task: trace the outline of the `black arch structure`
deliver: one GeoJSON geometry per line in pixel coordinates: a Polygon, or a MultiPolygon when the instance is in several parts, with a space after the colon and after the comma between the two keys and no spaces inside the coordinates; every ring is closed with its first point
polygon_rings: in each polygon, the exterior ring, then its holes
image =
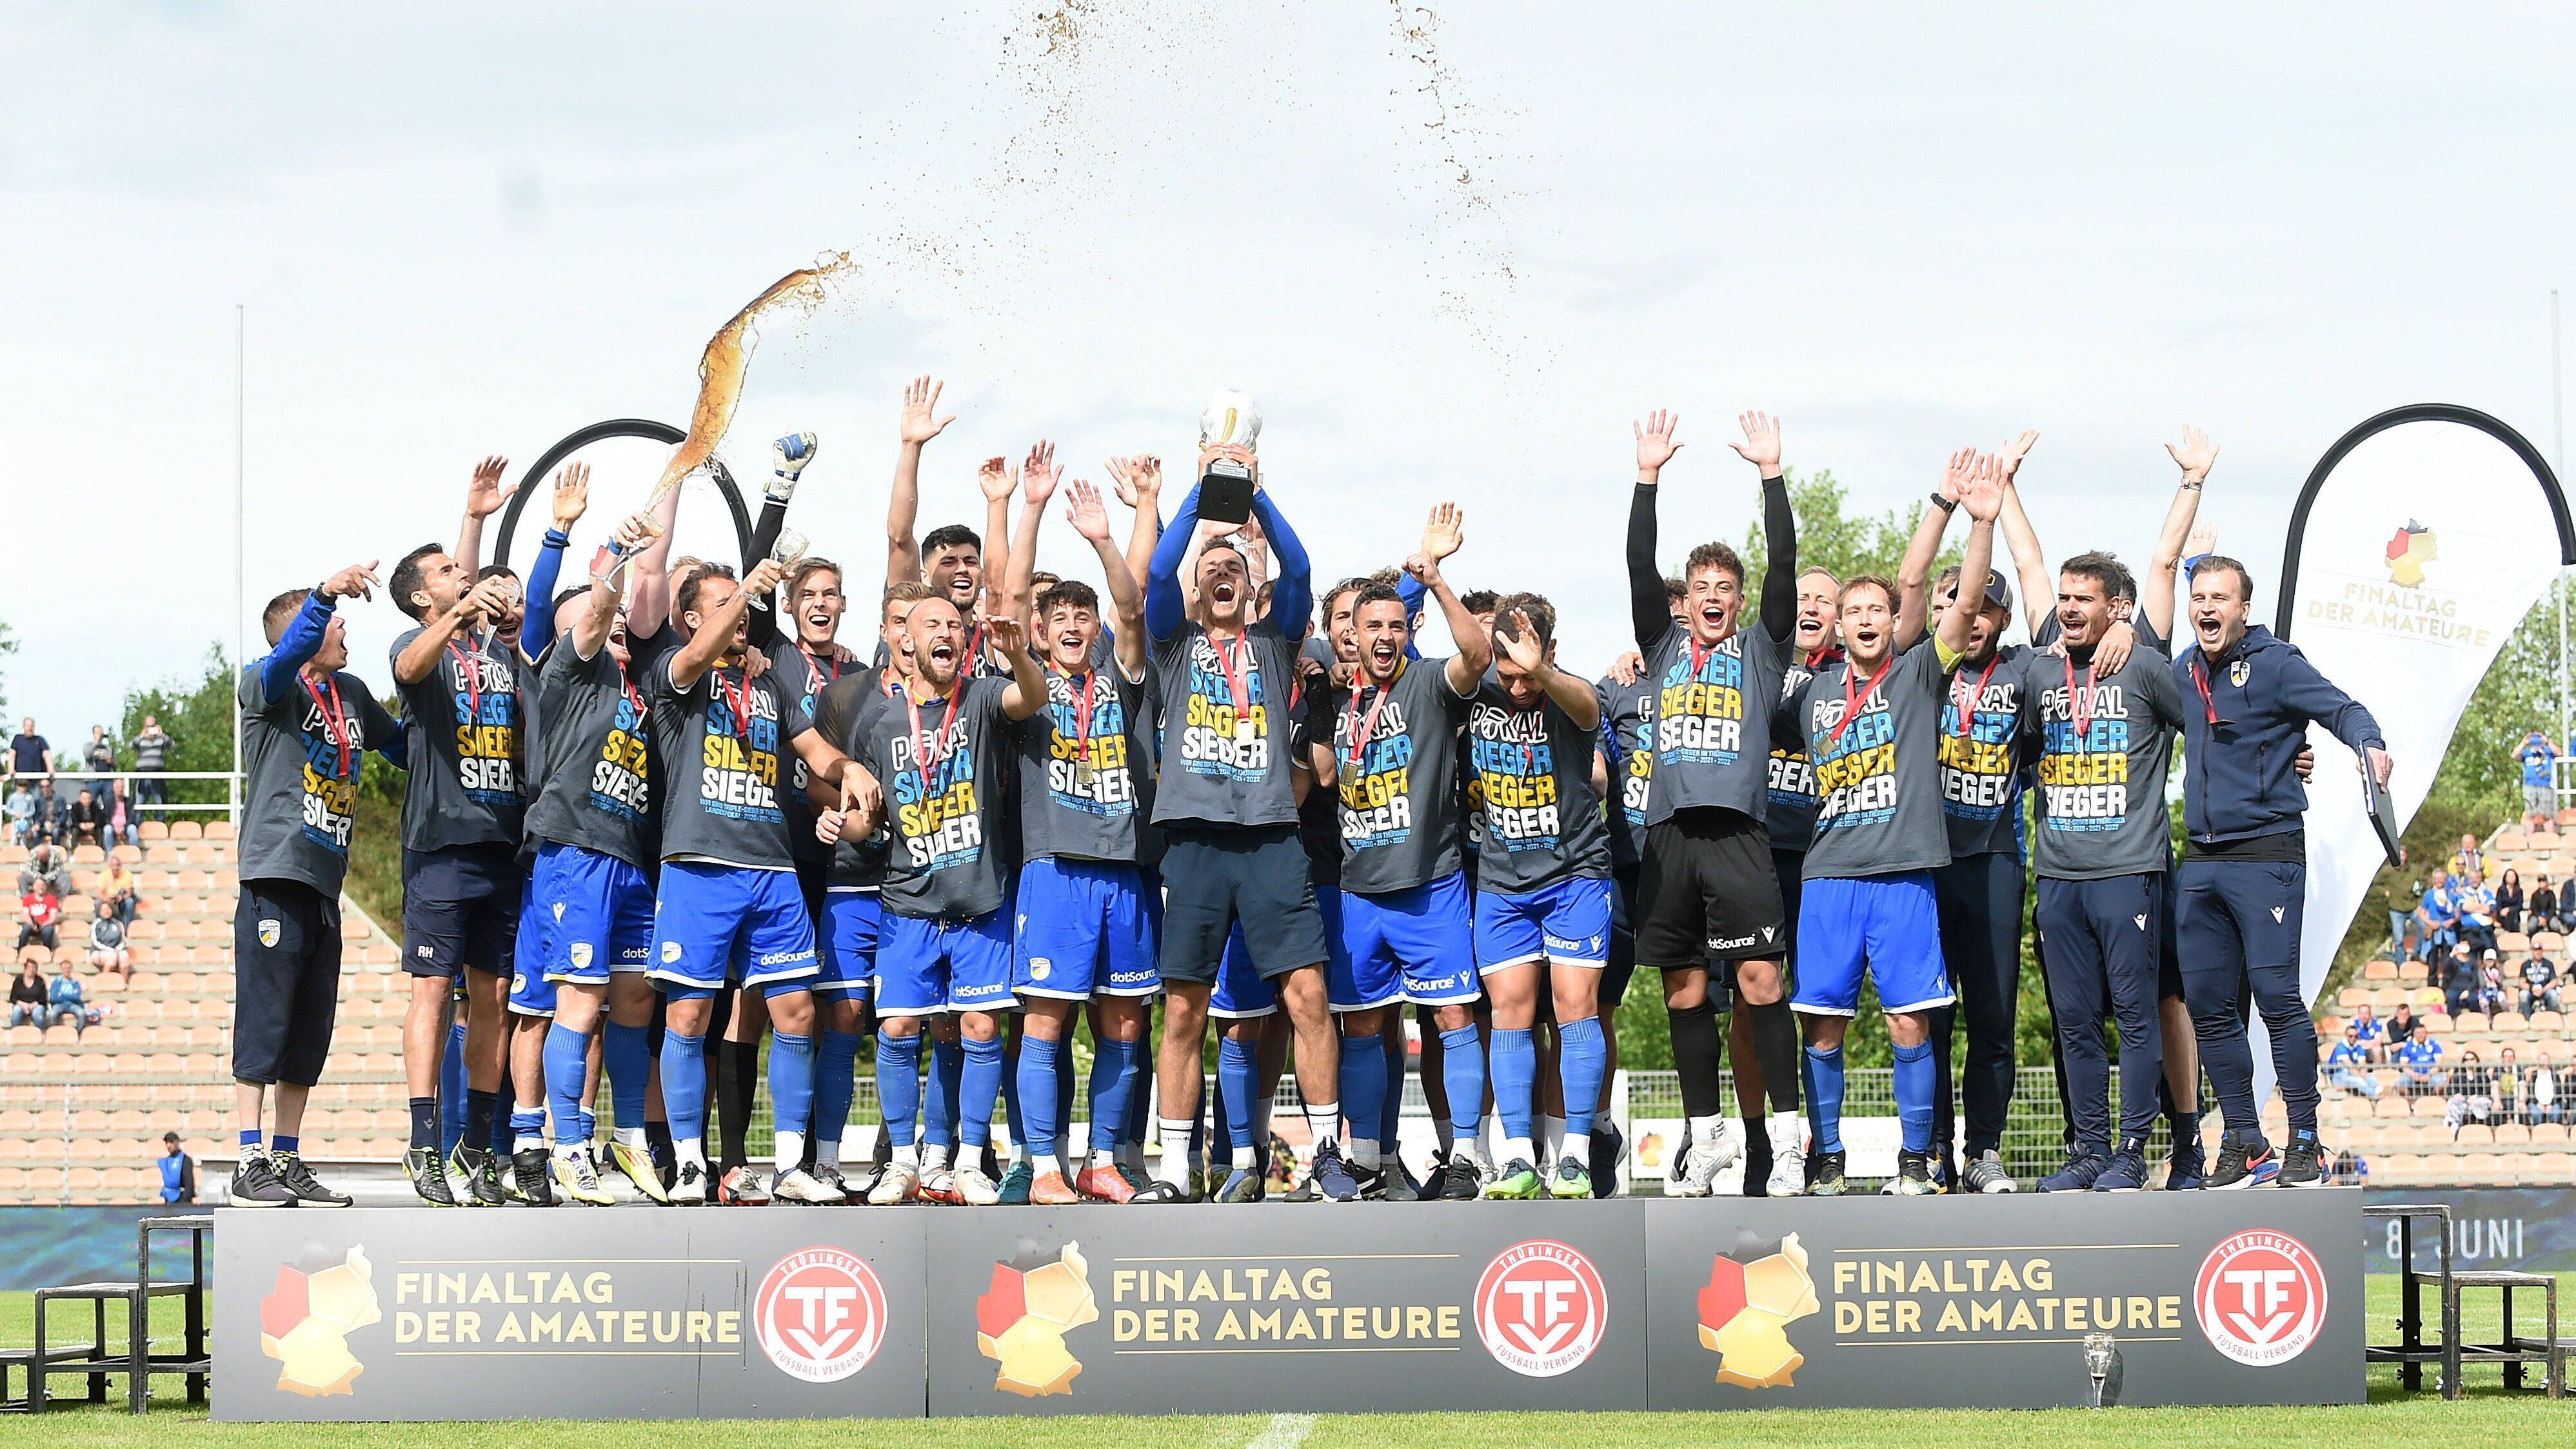
{"type": "MultiPolygon", "coordinates": [[[[596,422],[560,439],[528,469],[505,506],[501,527],[491,558],[492,563],[510,565],[512,541],[521,512],[532,496],[541,496],[541,482],[560,461],[592,443],[618,438],[638,438],[675,446],[687,436],[682,429],[653,420],[630,418],[596,422]]],[[[753,537],[753,527],[738,488],[721,459],[710,457],[707,468],[729,510],[745,571],[749,569],[753,537]]]]}
{"type": "Polygon", "coordinates": [[[2349,430],[2326,452],[2308,476],[2291,515],[2284,553],[2274,634],[2286,640],[2290,636],[2304,528],[2312,506],[2327,478],[2348,454],[2372,436],[2397,426],[2422,421],[2442,421],[2465,425],[2489,434],[2512,450],[2537,478],[2556,525],[2562,566],[2576,565],[2576,529],[2554,471],[2528,440],[2499,419],[2480,411],[2455,404],[2427,404],[2407,405],[2380,413],[2349,430]]]}

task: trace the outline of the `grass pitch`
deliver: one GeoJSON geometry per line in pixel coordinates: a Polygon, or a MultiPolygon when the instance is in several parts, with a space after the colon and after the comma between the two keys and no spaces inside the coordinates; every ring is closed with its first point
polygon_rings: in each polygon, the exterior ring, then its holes
{"type": "MultiPolygon", "coordinates": [[[[2535,1390],[2506,1391],[2498,1367],[2468,1370],[2468,1399],[2458,1403],[2398,1390],[2394,1368],[2373,1368],[2366,1405],[2280,1409],[2125,1409],[2105,1414],[2076,1411],[1756,1411],[1702,1414],[1461,1412],[1441,1414],[1115,1418],[798,1421],[795,1444],[858,1442],[879,1446],[984,1446],[1005,1439],[1019,1449],[1379,1449],[1408,1443],[1470,1449],[1492,1446],[1777,1445],[1805,1449],[1821,1444],[1885,1442],[1911,1449],[2043,1449],[2056,1445],[2210,1443],[2332,1447],[2537,1444],[2576,1441],[2576,1398],[2552,1404],[2535,1390]]],[[[63,1449],[168,1449],[172,1446],[278,1446],[282,1449],[483,1449],[523,1449],[531,1428],[516,1422],[366,1425],[234,1425],[209,1423],[202,1408],[185,1405],[179,1380],[157,1380],[153,1412],[139,1420],[123,1413],[122,1380],[111,1380],[109,1405],[67,1404],[39,1419],[0,1417],[0,1440],[63,1449]]],[[[563,1442],[615,1443],[645,1431],[665,1447],[741,1444],[747,1426],[729,1420],[549,1425],[539,1432],[563,1442]]],[[[0,1293],[0,1345],[32,1343],[32,1293],[0,1293]]],[[[2395,1318],[2400,1287],[2393,1276],[2367,1279],[2367,1309],[2378,1337],[2395,1318]]],[[[2470,1297],[2465,1329],[2471,1339],[2493,1339],[2501,1331],[2495,1294],[2470,1297]]],[[[178,1304],[156,1303],[155,1341],[175,1342],[181,1327],[178,1304]]],[[[84,1391],[79,1380],[57,1380],[61,1390],[84,1391]]],[[[2576,1274],[2563,1274],[2561,1291],[2576,1290],[2576,1274]]]]}

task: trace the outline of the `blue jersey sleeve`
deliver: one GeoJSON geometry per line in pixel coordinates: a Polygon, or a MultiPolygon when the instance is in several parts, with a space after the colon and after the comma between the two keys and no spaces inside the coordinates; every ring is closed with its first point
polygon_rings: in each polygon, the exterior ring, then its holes
{"type": "Polygon", "coordinates": [[[275,648],[257,664],[263,697],[273,700],[283,696],[297,674],[318,652],[334,613],[337,601],[317,589],[308,594],[301,609],[283,632],[275,648]]]}

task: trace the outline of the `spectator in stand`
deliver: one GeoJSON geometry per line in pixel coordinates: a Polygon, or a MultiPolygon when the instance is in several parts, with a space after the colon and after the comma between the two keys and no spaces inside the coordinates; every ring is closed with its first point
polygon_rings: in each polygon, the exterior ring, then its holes
{"type": "Polygon", "coordinates": [[[2366,1002],[2359,1006],[2349,1024],[2368,1054],[2368,1059],[2375,1064],[2387,1060],[2388,1035],[2386,1028],[2376,1017],[2372,1007],[2366,1002]]]}
{"type": "Polygon", "coordinates": [[[46,984],[34,959],[22,960],[18,975],[11,980],[9,999],[10,1010],[9,1026],[29,1025],[42,1029],[46,1024],[49,997],[46,984]]]}
{"type": "Polygon", "coordinates": [[[2508,866],[2502,873],[2493,891],[2494,905],[2494,923],[2501,932],[2520,932],[2524,930],[2523,920],[2526,903],[2526,897],[2516,869],[2508,866]]]}
{"type": "Polygon", "coordinates": [[[2361,1041],[2354,1024],[2346,1023],[2341,1041],[2336,1044],[2328,1058],[2328,1074],[2333,1086],[2374,1100],[2380,1093],[2380,1087],[2372,1075],[2372,1054],[2368,1046],[2361,1041]]]}
{"type": "Polygon", "coordinates": [[[2447,1079],[2440,1066],[2443,1049],[2440,1043],[2431,1038],[2428,1027],[2420,1020],[2413,1023],[2411,1035],[2396,1048],[2394,1059],[2401,1073],[2401,1083],[2407,1095],[2418,1096],[2443,1090],[2447,1079]]]}
{"type": "Polygon", "coordinates": [[[2560,930],[2563,918],[2561,902],[2547,875],[2538,875],[2530,894],[2525,915],[2525,931],[2532,933],[2560,930]]]}
{"type": "Polygon", "coordinates": [[[41,945],[46,951],[53,951],[59,944],[60,897],[40,886],[21,895],[22,920],[16,948],[23,951],[30,945],[41,945]]]}
{"type": "Polygon", "coordinates": [[[2446,949],[2458,940],[2458,915],[2450,892],[2447,872],[2436,866],[2420,898],[2416,916],[2423,929],[2425,940],[2435,949],[2446,949]]]}
{"type": "Polygon", "coordinates": [[[34,719],[28,717],[22,719],[19,732],[8,741],[10,774],[20,777],[41,777],[51,773],[51,749],[44,737],[36,733],[34,719]]]}
{"type": "Polygon", "coordinates": [[[2456,942],[2440,963],[2437,984],[2444,992],[2446,1010],[2455,1017],[2468,1011],[2477,1009],[2474,1004],[2479,984],[2478,963],[2466,942],[2456,942]]]}
{"type": "Polygon", "coordinates": [[[2515,1049],[2508,1045],[2501,1049],[2499,1062],[2491,1077],[2491,1096],[2494,1102],[2496,1119],[2500,1123],[2521,1120],[2524,1105],[2523,1098],[2527,1079],[2518,1061],[2515,1049]]]}
{"type": "Polygon", "coordinates": [[[46,776],[38,783],[34,814],[34,837],[40,842],[57,843],[63,838],[65,803],[57,793],[52,776],[46,776]]]}
{"type": "Polygon", "coordinates": [[[18,875],[18,888],[21,895],[40,887],[57,896],[68,895],[71,890],[70,860],[68,852],[58,845],[37,845],[18,875]]]}
{"type": "Polygon", "coordinates": [[[97,873],[94,894],[101,903],[113,907],[120,922],[129,925],[135,920],[139,907],[138,885],[135,876],[122,859],[111,858],[107,865],[97,873]]]}
{"type": "Polygon", "coordinates": [[[7,797],[6,808],[10,841],[23,847],[32,844],[35,796],[24,780],[13,781],[7,797]]]}
{"type": "Polygon", "coordinates": [[[2445,1124],[2455,1135],[2461,1126],[2472,1123],[2493,1126],[2495,1113],[2491,1073],[2481,1062],[2474,1049],[2464,1049],[2447,1082],[2449,1100],[2445,1124]]]}
{"type": "Polygon", "coordinates": [[[184,1151],[178,1133],[166,1131],[163,1138],[164,1153],[157,1163],[161,1176],[160,1198],[166,1204],[177,1206],[197,1202],[196,1166],[193,1159],[184,1151]]]}
{"type": "Polygon", "coordinates": [[[103,849],[114,842],[107,837],[107,812],[100,797],[85,787],[78,794],[65,815],[64,841],[74,848],[84,845],[95,845],[103,849]]]}
{"type": "Polygon", "coordinates": [[[2474,833],[2463,833],[2449,864],[2449,870],[2455,882],[2467,882],[2482,881],[2484,876],[2484,860],[2474,833]]]}
{"type": "Polygon", "coordinates": [[[93,969],[102,973],[114,972],[130,984],[132,968],[131,954],[128,948],[126,927],[108,901],[98,901],[88,928],[90,933],[86,958],[93,969]]]}
{"type": "Polygon", "coordinates": [[[70,963],[66,962],[58,968],[59,973],[52,981],[49,994],[49,1025],[69,1019],[77,1035],[85,1033],[86,1026],[98,1023],[102,1013],[86,1003],[85,992],[70,963]]]}
{"type": "Polygon", "coordinates": [[[2492,893],[2474,873],[2460,872],[2453,875],[2453,901],[2459,917],[2457,929],[2461,940],[2481,952],[2493,952],[2497,945],[2493,923],[2494,903],[2492,893]]]}
{"type": "Polygon", "coordinates": [[[2557,1071],[2549,1061],[2544,1059],[2536,1063],[2529,1077],[2526,1101],[2526,1119],[2529,1125],[2538,1125],[2559,1120],[2560,1113],[2557,1101],[2557,1071]]]}
{"type": "Polygon", "coordinates": [[[2512,1009],[2511,989],[2506,980],[2497,952],[2489,950],[2484,953],[2476,991],[2474,1009],[2491,1016],[2512,1009]]]}
{"type": "Polygon", "coordinates": [[[83,750],[83,764],[90,778],[88,784],[93,800],[103,805],[109,794],[110,777],[117,769],[117,752],[115,742],[107,737],[104,726],[93,725],[91,735],[83,750]]]}
{"type": "Polygon", "coordinates": [[[2521,985],[2516,1008],[2527,1018],[2542,1010],[2560,1012],[2564,1010],[2556,965],[2536,946],[2518,968],[2521,985]]]}
{"type": "MultiPolygon", "coordinates": [[[[146,715],[141,730],[130,743],[135,756],[135,770],[149,777],[167,770],[168,755],[173,746],[172,738],[160,726],[155,716],[146,715]]],[[[167,798],[165,782],[155,778],[146,778],[138,782],[136,797],[138,803],[164,804],[167,798]]]]}
{"type": "Polygon", "coordinates": [[[2391,959],[2401,964],[2407,961],[2431,961],[2432,947],[2424,936],[2422,928],[2414,913],[2410,912],[2403,919],[2402,934],[2396,944],[2391,959]]]}
{"type": "Polygon", "coordinates": [[[107,801],[107,842],[111,847],[119,843],[140,848],[140,826],[142,815],[138,801],[128,794],[125,780],[112,781],[112,792],[107,801]]]}
{"type": "Polygon", "coordinates": [[[2544,732],[2534,729],[2513,751],[2521,766],[2525,828],[2532,831],[2553,830],[2556,810],[2553,765],[2560,751],[2544,732]]]}

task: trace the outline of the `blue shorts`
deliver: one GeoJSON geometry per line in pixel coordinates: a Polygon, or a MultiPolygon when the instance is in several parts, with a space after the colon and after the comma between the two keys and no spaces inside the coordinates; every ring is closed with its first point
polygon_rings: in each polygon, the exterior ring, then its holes
{"type": "Polygon", "coordinates": [[[1012,952],[1009,914],[999,908],[963,923],[884,913],[876,956],[877,1011],[880,1018],[929,1016],[945,1011],[1003,1012],[1015,1005],[1011,988],[1012,952]]]}
{"type": "Polygon", "coordinates": [[[875,890],[835,889],[827,893],[820,935],[820,970],[813,989],[818,998],[828,1000],[869,1000],[873,992],[882,916],[880,895],[875,890]]]}
{"type": "Polygon", "coordinates": [[[1473,915],[1463,872],[1407,889],[1377,894],[1341,890],[1341,936],[1348,961],[1328,964],[1330,1006],[1340,1012],[1370,1009],[1399,1001],[1433,1006],[1474,1002],[1482,994],[1475,966],[1473,915]]]}
{"type": "Polygon", "coordinates": [[[1489,973],[1545,959],[1572,965],[1600,968],[1607,965],[1613,891],[1608,878],[1574,877],[1528,893],[1512,894],[1490,889],[1477,893],[1473,906],[1475,958],[1480,972],[1489,973]]]}
{"type": "Polygon", "coordinates": [[[550,1019],[556,1007],[556,984],[545,975],[544,964],[553,946],[552,917],[539,911],[534,900],[534,876],[523,887],[518,930],[514,946],[513,968],[507,1002],[510,1013],[550,1019]]]}
{"type": "Polygon", "coordinates": [[[641,870],[620,858],[581,847],[549,843],[541,845],[530,878],[529,896],[522,912],[521,971],[528,971],[525,953],[532,931],[543,944],[533,974],[549,980],[604,984],[613,972],[643,972],[651,966],[655,903],[651,884],[641,870]]]}
{"type": "Polygon", "coordinates": [[[654,927],[657,947],[651,975],[673,1001],[708,996],[732,984],[761,990],[766,996],[810,988],[819,970],[813,929],[793,870],[748,869],[677,860],[666,862],[661,872],[654,927]]]}
{"type": "MultiPolygon", "coordinates": [[[[1230,933],[1210,995],[1209,1016],[1222,1019],[1250,1019],[1271,1015],[1278,1009],[1275,983],[1259,974],[1238,922],[1230,933]]],[[[1327,887],[1317,887],[1318,906],[1327,892],[1339,896],[1327,887]]],[[[1337,905],[1326,908],[1328,924],[1333,920],[1337,905]]]]}
{"type": "Polygon", "coordinates": [[[1798,953],[1793,1008],[1801,1014],[1855,1016],[1864,965],[1875,982],[1884,1011],[1891,1013],[1924,1011],[1953,1002],[1940,944],[1937,909],[1930,871],[1864,878],[1814,878],[1805,880],[1796,935],[1798,953]]]}
{"type": "Polygon", "coordinates": [[[1017,995],[1086,1001],[1091,995],[1150,996],[1160,991],[1155,936],[1146,904],[1142,877],[1134,864],[1048,857],[1028,861],[1018,875],[1012,984],[1017,995]]]}

